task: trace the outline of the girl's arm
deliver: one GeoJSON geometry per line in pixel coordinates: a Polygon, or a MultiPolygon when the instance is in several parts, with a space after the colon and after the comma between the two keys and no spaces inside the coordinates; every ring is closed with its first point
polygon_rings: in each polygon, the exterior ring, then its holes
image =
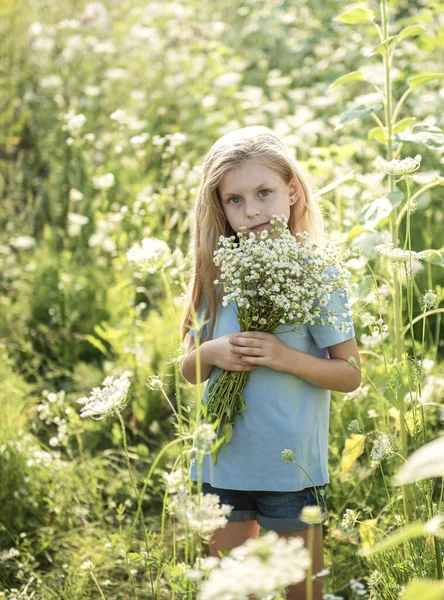
{"type": "Polygon", "coordinates": [[[242,359],[245,364],[262,365],[278,371],[287,372],[321,388],[347,393],[357,389],[361,384],[360,359],[356,342],[354,338],[328,347],[330,359],[316,357],[304,352],[291,348],[272,334],[260,332],[243,332],[230,336],[231,351],[242,359]],[[354,358],[355,365],[348,363],[350,357],[354,358]]]}
{"type": "MultiPolygon", "coordinates": [[[[195,348],[195,343],[193,338],[190,338],[185,356],[181,365],[181,374],[190,384],[196,384],[197,382],[196,364],[197,360],[197,352],[195,348]]],[[[211,341],[207,341],[199,345],[200,371],[201,383],[209,378],[213,365],[211,362],[211,341]]]]}
{"type": "Polygon", "coordinates": [[[355,338],[328,347],[330,358],[328,359],[318,357],[287,347],[289,351],[283,353],[282,370],[291,373],[312,384],[325,389],[346,393],[356,390],[361,384],[360,358],[355,338]],[[355,360],[350,361],[353,365],[348,362],[350,357],[355,360]]]}
{"type": "MultiPolygon", "coordinates": [[[[250,371],[255,369],[256,365],[248,365],[243,362],[240,357],[233,354],[230,349],[231,347],[229,340],[232,334],[228,334],[205,342],[199,345],[200,371],[200,378],[202,382],[208,379],[214,366],[223,370],[234,371],[250,371]]],[[[197,384],[197,375],[196,370],[197,354],[194,339],[190,337],[187,350],[181,366],[181,374],[187,381],[193,384],[197,384]]]]}

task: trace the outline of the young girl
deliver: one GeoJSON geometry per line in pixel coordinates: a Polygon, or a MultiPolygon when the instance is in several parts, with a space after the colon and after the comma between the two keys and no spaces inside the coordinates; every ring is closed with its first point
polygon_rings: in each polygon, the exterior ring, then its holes
{"type": "MultiPolygon", "coordinates": [[[[291,233],[307,231],[312,242],[324,245],[322,215],[311,194],[303,174],[285,144],[268,127],[254,126],[228,133],[215,142],[205,159],[195,208],[194,269],[181,326],[182,340],[189,335],[181,370],[186,381],[197,383],[195,336],[199,336],[199,356],[202,382],[209,379],[203,401],[210,385],[222,371],[252,371],[243,393],[247,406],[243,419],[237,418],[229,446],[219,453],[217,464],[213,466],[210,453],[204,457],[202,469],[202,492],[218,494],[221,502],[233,506],[227,525],[215,532],[209,546],[210,554],[215,556],[258,536],[261,527],[278,532],[281,537],[301,536],[306,543],[308,525],[299,519],[303,506],[318,504],[316,497],[320,498],[324,523],[326,519],[325,486],[329,482],[328,463],[328,441],[330,390],[349,392],[361,386],[360,363],[353,325],[347,334],[326,326],[302,326],[291,332],[283,324],[272,333],[252,332],[241,333],[234,305],[222,306],[223,288],[213,282],[221,276],[213,262],[213,252],[217,249],[219,237],[235,235],[245,225],[248,232],[268,229],[273,214],[286,214],[291,233]],[[189,325],[194,310],[207,322],[198,333],[189,325]],[[285,461],[282,456],[283,449],[293,450],[294,462],[285,461]],[[346,361],[353,356],[358,366],[352,366],[346,361]]],[[[313,574],[323,569],[322,525],[314,527],[313,574]]],[[[287,589],[287,600],[305,599],[305,581],[287,589]]],[[[337,291],[332,294],[329,308],[337,308],[349,301],[337,291]]],[[[322,577],[313,582],[314,600],[322,599],[322,577]]],[[[198,481],[198,469],[195,459],[191,465],[190,479],[198,481]]]]}

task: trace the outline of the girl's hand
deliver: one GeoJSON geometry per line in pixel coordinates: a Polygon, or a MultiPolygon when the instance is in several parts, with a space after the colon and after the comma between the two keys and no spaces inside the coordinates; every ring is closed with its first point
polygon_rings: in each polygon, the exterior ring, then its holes
{"type": "Polygon", "coordinates": [[[250,371],[255,369],[257,365],[251,364],[247,364],[242,358],[242,356],[231,351],[232,347],[229,340],[236,334],[228,334],[205,343],[208,344],[208,358],[211,364],[223,370],[232,371],[250,371]]]}
{"type": "Polygon", "coordinates": [[[248,332],[237,333],[229,336],[229,341],[232,346],[231,352],[239,358],[242,363],[250,365],[262,365],[277,371],[282,371],[285,363],[284,357],[290,346],[288,346],[273,334],[269,333],[248,331],[248,332]]]}

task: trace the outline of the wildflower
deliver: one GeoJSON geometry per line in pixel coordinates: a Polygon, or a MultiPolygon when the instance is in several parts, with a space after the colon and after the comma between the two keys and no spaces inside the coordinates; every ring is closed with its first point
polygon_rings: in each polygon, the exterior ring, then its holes
{"type": "Polygon", "coordinates": [[[129,251],[125,252],[129,262],[143,268],[146,272],[151,274],[156,272],[160,268],[164,267],[168,263],[171,258],[171,252],[167,243],[162,240],[155,238],[144,238],[139,246],[137,242],[129,251]]]}
{"type": "Polygon", "coordinates": [[[293,451],[289,449],[284,449],[281,454],[284,461],[289,462],[293,462],[295,458],[295,455],[293,451]]]}
{"type": "Polygon", "coordinates": [[[358,516],[354,510],[350,509],[346,509],[342,519],[341,526],[343,529],[347,530],[352,529],[355,525],[358,516]]]}
{"type": "Polygon", "coordinates": [[[169,494],[173,494],[182,492],[187,489],[188,481],[188,475],[186,471],[181,467],[170,473],[166,472],[163,472],[162,475],[166,483],[166,487],[169,494]]]}
{"type": "Polygon", "coordinates": [[[304,506],[299,517],[302,522],[312,525],[318,524],[323,522],[323,516],[321,507],[316,505],[304,506]]]}
{"type": "Polygon", "coordinates": [[[208,538],[216,529],[223,527],[227,522],[227,516],[230,514],[233,507],[225,504],[220,504],[220,499],[218,495],[214,494],[199,494],[197,503],[193,497],[187,493],[177,493],[168,508],[176,517],[180,521],[203,536],[204,538],[208,538]]]}
{"type": "Polygon", "coordinates": [[[357,362],[355,358],[356,357],[350,356],[347,362],[348,362],[349,365],[353,367],[357,365],[357,362]]]}
{"type": "Polygon", "coordinates": [[[362,431],[358,420],[357,419],[353,419],[349,424],[347,427],[348,431],[352,433],[361,433],[362,431]]]}
{"type": "Polygon", "coordinates": [[[255,539],[248,539],[244,544],[233,549],[228,556],[222,558],[218,567],[214,568],[209,575],[208,580],[204,581],[198,600],[234,600],[252,595],[256,597],[262,597],[286,586],[303,581],[306,570],[310,564],[310,556],[301,537],[280,538],[276,532],[270,531],[262,537],[255,539]]]}
{"type": "Polygon", "coordinates": [[[394,248],[392,243],[390,243],[377,245],[374,250],[386,257],[392,262],[395,269],[399,268],[403,264],[410,276],[411,274],[410,263],[414,260],[426,260],[427,256],[425,252],[417,252],[398,248],[394,248]]]}
{"type": "Polygon", "coordinates": [[[83,397],[77,400],[77,403],[84,405],[81,410],[80,416],[83,418],[90,416],[95,419],[99,420],[111,414],[115,411],[120,411],[126,402],[128,391],[131,384],[129,378],[133,373],[127,370],[119,376],[109,376],[105,378],[102,384],[102,388],[97,387],[92,390],[90,397],[83,397]]]}
{"type": "Polygon", "coordinates": [[[67,131],[72,135],[78,133],[85,123],[87,119],[86,119],[85,115],[81,114],[75,114],[74,111],[70,111],[64,114],[63,117],[66,123],[62,126],[62,130],[67,131]]]}
{"type": "Polygon", "coordinates": [[[115,185],[115,177],[113,173],[108,173],[93,177],[93,185],[98,189],[102,190],[106,190],[110,188],[115,185]]]}
{"type": "Polygon", "coordinates": [[[388,175],[393,176],[404,176],[410,174],[419,169],[422,158],[421,154],[417,154],[414,158],[408,157],[402,160],[393,160],[385,164],[384,170],[388,175]]]}
{"type": "Polygon", "coordinates": [[[384,433],[382,434],[378,434],[377,439],[371,451],[371,458],[375,460],[380,461],[386,458],[390,458],[395,450],[397,446],[397,440],[395,434],[388,434],[384,433]]]}
{"type": "Polygon", "coordinates": [[[210,452],[212,445],[216,438],[216,433],[211,425],[206,423],[200,423],[196,429],[193,438],[194,442],[194,446],[202,453],[206,453],[210,452]]]}
{"type": "Polygon", "coordinates": [[[423,308],[434,308],[436,305],[437,299],[437,295],[432,292],[432,290],[428,290],[424,295],[422,298],[423,308]]]}
{"type": "Polygon", "coordinates": [[[22,249],[27,249],[31,248],[35,245],[36,241],[37,240],[33,237],[29,236],[19,236],[15,238],[10,240],[9,244],[15,248],[22,249]]]}
{"type": "Polygon", "coordinates": [[[362,583],[353,578],[349,580],[351,590],[355,592],[358,596],[366,596],[367,594],[365,587],[362,583]]]}
{"type": "Polygon", "coordinates": [[[93,562],[89,560],[86,561],[85,561],[80,565],[80,569],[85,570],[93,570],[94,566],[95,566],[93,562]]]}

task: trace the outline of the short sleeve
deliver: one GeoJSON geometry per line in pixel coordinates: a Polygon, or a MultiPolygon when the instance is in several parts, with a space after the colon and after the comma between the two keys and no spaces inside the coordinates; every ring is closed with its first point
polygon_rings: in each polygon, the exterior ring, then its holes
{"type": "Polygon", "coordinates": [[[349,306],[344,306],[349,303],[347,293],[343,290],[337,289],[332,292],[326,308],[334,310],[334,315],[337,317],[335,323],[341,327],[341,329],[335,329],[330,325],[309,325],[309,331],[319,348],[325,348],[354,338],[355,334],[351,312],[349,306]]]}
{"type": "MultiPolygon", "coordinates": [[[[197,314],[199,338],[201,340],[205,338],[208,332],[209,328],[210,322],[204,323],[205,319],[206,321],[205,315],[207,304],[203,297],[200,303],[197,314]]],[[[191,327],[187,333],[192,337],[196,337],[196,331],[194,326],[191,327]]]]}

